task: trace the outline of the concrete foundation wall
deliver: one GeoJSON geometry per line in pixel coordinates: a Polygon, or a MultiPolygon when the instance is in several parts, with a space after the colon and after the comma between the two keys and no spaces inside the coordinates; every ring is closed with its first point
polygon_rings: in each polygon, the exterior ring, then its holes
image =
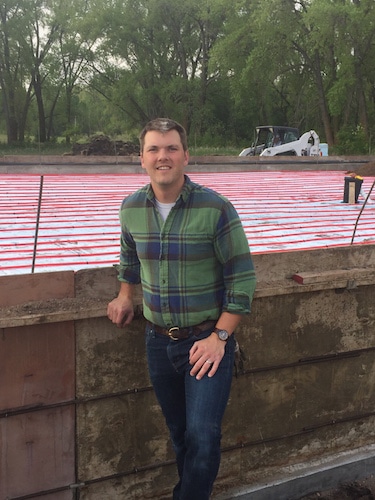
{"type": "MultiPolygon", "coordinates": [[[[0,277],[1,316],[0,378],[3,389],[0,398],[0,500],[23,498],[100,500],[168,498],[176,479],[174,459],[165,424],[149,381],[145,356],[140,289],[137,297],[138,313],[131,326],[125,330],[114,327],[106,317],[106,303],[115,296],[118,288],[115,268],[0,277]]],[[[253,256],[259,281],[251,315],[242,322],[236,335],[246,355],[243,374],[234,380],[223,426],[222,463],[213,495],[222,498],[239,488],[285,476],[295,469],[375,444],[375,246],[351,247],[253,256]]]]}

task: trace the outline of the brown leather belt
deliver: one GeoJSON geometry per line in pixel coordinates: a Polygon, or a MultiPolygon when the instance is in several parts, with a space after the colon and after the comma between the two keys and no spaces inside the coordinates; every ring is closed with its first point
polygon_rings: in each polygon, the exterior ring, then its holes
{"type": "Polygon", "coordinates": [[[217,322],[213,320],[208,320],[197,325],[190,327],[181,328],[177,326],[169,328],[169,329],[161,327],[148,321],[147,323],[149,327],[153,329],[156,333],[165,335],[169,337],[173,340],[177,340],[189,338],[190,336],[197,335],[203,331],[209,330],[211,327],[214,328],[217,322]]]}

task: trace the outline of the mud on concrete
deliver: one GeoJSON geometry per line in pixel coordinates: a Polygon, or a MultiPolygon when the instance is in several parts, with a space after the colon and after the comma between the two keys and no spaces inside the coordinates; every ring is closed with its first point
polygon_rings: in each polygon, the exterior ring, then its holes
{"type": "Polygon", "coordinates": [[[319,491],[302,497],[297,500],[354,500],[358,499],[365,500],[375,500],[375,476],[372,475],[362,480],[343,484],[334,489],[323,491],[319,491]]]}

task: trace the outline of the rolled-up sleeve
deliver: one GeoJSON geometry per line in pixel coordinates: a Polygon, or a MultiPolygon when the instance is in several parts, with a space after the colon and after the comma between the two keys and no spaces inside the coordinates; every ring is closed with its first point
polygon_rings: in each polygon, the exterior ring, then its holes
{"type": "Polygon", "coordinates": [[[239,314],[248,314],[251,310],[251,305],[256,285],[256,276],[248,242],[240,219],[233,205],[228,201],[224,206],[219,219],[217,227],[217,233],[215,243],[215,249],[218,259],[223,264],[223,276],[225,288],[223,311],[239,314]]]}
{"type": "MultiPolygon", "coordinates": [[[[134,241],[131,235],[127,230],[125,225],[123,221],[121,221],[121,231],[120,260],[118,277],[119,281],[126,282],[130,284],[136,284],[140,283],[140,262],[137,255],[136,246],[134,241]]],[[[120,221],[121,219],[121,213],[120,215],[120,221]]]]}

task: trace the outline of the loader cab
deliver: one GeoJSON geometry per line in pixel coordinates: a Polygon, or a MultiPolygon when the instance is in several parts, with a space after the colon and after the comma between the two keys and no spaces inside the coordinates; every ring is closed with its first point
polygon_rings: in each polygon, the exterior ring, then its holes
{"type": "Polygon", "coordinates": [[[299,130],[295,128],[283,126],[259,126],[255,128],[253,145],[242,150],[239,156],[259,156],[265,149],[296,141],[300,138],[299,130]]]}
{"type": "Polygon", "coordinates": [[[263,149],[280,145],[295,141],[299,139],[299,130],[295,128],[279,126],[260,126],[256,128],[256,137],[254,145],[255,149],[258,152],[255,154],[260,154],[263,149]]]}

